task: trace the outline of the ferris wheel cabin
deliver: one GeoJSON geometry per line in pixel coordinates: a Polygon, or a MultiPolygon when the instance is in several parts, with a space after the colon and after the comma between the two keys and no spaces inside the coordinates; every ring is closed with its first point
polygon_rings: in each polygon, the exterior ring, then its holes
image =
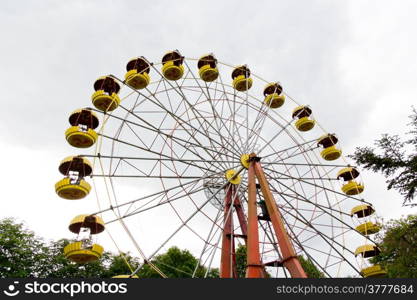
{"type": "Polygon", "coordinates": [[[129,86],[133,88],[138,90],[143,89],[147,87],[151,80],[149,75],[150,71],[150,65],[145,59],[141,57],[136,58],[132,59],[127,63],[126,68],[127,73],[125,75],[125,83],[129,86]]]}
{"type": "Polygon", "coordinates": [[[82,157],[73,156],[69,156],[62,160],[59,166],[59,169],[60,173],[66,176],[69,176],[71,172],[76,172],[79,176],[83,177],[91,175],[92,171],[92,166],[91,162],[87,159],[82,157]]]}
{"type": "Polygon", "coordinates": [[[320,154],[322,158],[328,161],[332,161],[337,159],[341,156],[342,152],[340,149],[336,148],[336,145],[338,141],[338,138],[333,134],[326,134],[328,135],[324,135],[318,139],[317,146],[323,148],[323,149],[320,154]]]}
{"type": "Polygon", "coordinates": [[[297,119],[295,126],[298,130],[303,132],[311,130],[315,125],[315,121],[309,117],[312,115],[312,109],[308,106],[297,106],[293,111],[292,115],[293,119],[297,119]]]}
{"type": "Polygon", "coordinates": [[[117,108],[120,103],[120,99],[118,93],[120,90],[120,85],[112,77],[108,76],[103,76],[95,81],[94,86],[95,91],[91,97],[93,105],[99,110],[105,112],[112,111],[117,108]]]}
{"type": "Polygon", "coordinates": [[[89,183],[84,180],[84,176],[89,176],[92,171],[92,165],[87,159],[79,157],[70,156],[62,160],[58,168],[61,173],[65,176],[62,180],[58,181],[55,185],[55,190],[58,195],[62,198],[69,200],[77,200],[81,199],[85,197],[90,193],[91,187],[89,183]]]}
{"type": "Polygon", "coordinates": [[[387,273],[380,265],[374,265],[369,267],[368,267],[361,270],[361,275],[366,278],[382,278],[386,277],[387,273]]]}
{"type": "Polygon", "coordinates": [[[237,91],[241,91],[241,92],[249,90],[252,86],[253,82],[252,78],[250,78],[250,74],[251,74],[250,70],[246,65],[242,65],[237,67],[233,70],[232,75],[231,74],[233,80],[232,85],[237,91]]]}
{"type": "Polygon", "coordinates": [[[91,262],[100,259],[104,250],[102,246],[93,242],[92,239],[92,235],[98,234],[104,231],[104,222],[100,217],[92,215],[78,215],[71,221],[69,226],[69,230],[77,235],[77,241],[69,244],[64,248],[64,254],[66,258],[74,262],[81,264],[91,262]]]}
{"type": "Polygon", "coordinates": [[[198,61],[197,65],[199,70],[199,75],[201,79],[207,82],[211,82],[217,79],[219,75],[219,72],[217,68],[217,60],[212,53],[208,55],[202,56],[198,61]]]}
{"type": "Polygon", "coordinates": [[[180,52],[176,50],[167,53],[163,56],[162,61],[162,73],[164,77],[168,80],[175,81],[180,79],[184,74],[184,65],[183,67],[184,57],[179,53],[180,52]]]}
{"type": "Polygon", "coordinates": [[[91,190],[90,184],[83,179],[79,178],[75,179],[67,177],[55,183],[55,189],[57,194],[62,198],[69,200],[78,200],[83,198],[87,196],[91,190]]]}
{"type": "Polygon", "coordinates": [[[90,246],[85,246],[80,240],[79,242],[69,243],[64,249],[64,256],[68,259],[76,263],[81,264],[90,262],[98,260],[101,257],[104,250],[103,247],[98,244],[94,244],[90,246]]]}
{"type": "Polygon", "coordinates": [[[359,246],[355,251],[355,256],[361,255],[363,258],[368,258],[373,257],[379,255],[380,251],[380,250],[376,245],[368,244],[364,244],[366,245],[359,246]]]}
{"type": "Polygon", "coordinates": [[[358,220],[359,224],[355,229],[360,233],[365,236],[367,236],[379,232],[381,228],[381,225],[377,222],[373,221],[371,217],[374,213],[374,210],[371,205],[365,204],[364,205],[360,205],[353,208],[351,212],[351,216],[358,220]]]}
{"type": "Polygon", "coordinates": [[[374,208],[371,205],[367,204],[364,204],[356,206],[351,210],[351,216],[355,216],[354,215],[358,218],[362,218],[367,217],[371,215],[375,212],[374,208]]]}
{"type": "Polygon", "coordinates": [[[364,189],[364,185],[354,180],[355,179],[359,176],[359,172],[356,168],[350,167],[349,167],[341,169],[338,173],[336,178],[341,179],[346,183],[342,186],[342,190],[345,194],[350,195],[356,195],[362,193],[364,189]]]}
{"type": "Polygon", "coordinates": [[[104,222],[101,217],[92,215],[83,214],[77,216],[72,219],[69,226],[69,230],[75,234],[79,234],[81,230],[81,228],[86,228],[90,229],[91,234],[98,234],[104,231],[105,227],[104,222]]]}
{"type": "Polygon", "coordinates": [[[264,103],[270,108],[275,109],[280,107],[284,104],[285,100],[285,96],[282,93],[283,90],[281,85],[278,83],[269,83],[264,89],[263,93],[265,98],[264,103]]]}
{"type": "Polygon", "coordinates": [[[92,146],[97,140],[97,133],[93,130],[98,127],[99,122],[96,114],[91,111],[87,109],[80,109],[75,111],[71,114],[69,118],[69,122],[71,126],[65,131],[65,135],[66,139],[71,146],[78,148],[87,148],[92,146]]]}

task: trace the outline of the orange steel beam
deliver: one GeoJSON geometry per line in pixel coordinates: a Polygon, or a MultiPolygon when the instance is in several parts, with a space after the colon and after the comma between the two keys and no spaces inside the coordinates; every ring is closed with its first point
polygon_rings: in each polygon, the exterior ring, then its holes
{"type": "MultiPolygon", "coordinates": [[[[277,206],[270,190],[268,182],[259,161],[253,160],[250,165],[251,165],[260,185],[262,193],[264,197],[267,208],[275,233],[276,234],[283,258],[282,261],[283,265],[288,269],[292,277],[301,278],[307,278],[307,277],[300,263],[283,223],[282,216],[277,206]]],[[[251,191],[249,185],[249,197],[251,191]]]]}
{"type": "Polygon", "coordinates": [[[250,163],[248,174],[248,213],[247,254],[247,261],[246,278],[260,278],[264,277],[263,267],[261,263],[259,249],[259,242],[258,219],[257,213],[256,194],[256,190],[255,173],[254,164],[250,163]]]}
{"type": "Polygon", "coordinates": [[[225,197],[224,214],[224,224],[222,240],[221,264],[220,267],[220,278],[235,278],[237,277],[234,239],[232,235],[233,231],[233,227],[232,220],[233,216],[230,211],[232,207],[232,200],[234,193],[233,194],[234,189],[231,185],[228,189],[227,193],[225,197]]]}
{"type": "MultiPolygon", "coordinates": [[[[236,193],[233,206],[234,205],[239,222],[242,233],[242,234],[244,237],[245,245],[247,241],[247,224],[243,210],[240,200],[239,196],[236,193]]],[[[235,187],[233,186],[232,186],[233,188],[235,187]]]]}

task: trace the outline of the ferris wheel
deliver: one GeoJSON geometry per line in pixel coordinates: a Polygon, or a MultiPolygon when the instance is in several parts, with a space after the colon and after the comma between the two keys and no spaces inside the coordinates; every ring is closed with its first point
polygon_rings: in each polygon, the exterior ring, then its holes
{"type": "Polygon", "coordinates": [[[312,107],[298,103],[287,93],[281,83],[267,81],[252,73],[247,65],[234,66],[219,62],[212,53],[198,59],[186,58],[176,49],[164,55],[160,63],[153,63],[142,57],[133,58],[127,64],[124,79],[114,75],[103,76],[95,81],[91,107],[79,109],[69,115],[70,126],[65,133],[67,143],[86,152],[65,158],[59,165],[59,170],[65,177],[55,185],[56,193],[64,199],[77,200],[87,196],[93,188],[98,205],[97,211],[75,217],[68,227],[77,237],[77,241],[65,247],[64,256],[77,263],[86,263],[100,258],[104,248],[98,244],[99,234],[106,229],[115,243],[128,240],[138,252],[142,264],[124,277],[134,277],[146,263],[162,276],[167,276],[151,261],[172,245],[189,250],[199,259],[193,270],[181,270],[190,277],[207,276],[210,269],[219,267],[221,278],[237,278],[236,250],[239,245],[246,246],[246,277],[294,277],[307,277],[302,261],[309,261],[326,277],[339,277],[348,274],[359,274],[365,277],[382,277],[386,272],[378,265],[372,265],[368,260],[380,252],[371,235],[381,230],[373,206],[359,196],[364,189],[359,170],[344,159],[337,134],[326,132],[314,118],[312,107]],[[201,265],[207,270],[202,276],[196,273],[201,265]]]}

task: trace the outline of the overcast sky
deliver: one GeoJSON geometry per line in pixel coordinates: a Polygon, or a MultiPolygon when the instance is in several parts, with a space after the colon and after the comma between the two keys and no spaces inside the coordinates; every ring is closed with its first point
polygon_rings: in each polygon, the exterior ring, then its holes
{"type": "MultiPolygon", "coordinates": [[[[417,52],[417,1],[177,1],[2,1],[0,3],[0,79],[1,85],[0,152],[2,157],[0,179],[2,188],[0,217],[14,217],[26,222],[30,228],[46,238],[71,237],[67,229],[69,216],[79,213],[79,202],[64,201],[56,196],[53,185],[60,177],[57,168],[60,160],[71,153],[72,149],[65,141],[64,132],[68,125],[68,114],[75,109],[89,104],[93,81],[102,74],[124,75],[125,63],[134,56],[143,55],[151,61],[158,61],[167,50],[178,49],[187,57],[196,57],[212,51],[220,61],[235,64],[247,63],[256,74],[271,81],[279,80],[287,92],[299,102],[311,105],[321,125],[338,135],[345,154],[352,153],[355,147],[369,145],[383,133],[403,134],[406,130],[412,104],[416,104],[417,52]]],[[[363,197],[373,203],[381,216],[387,219],[416,212],[417,208],[401,208],[402,198],[396,191],[386,191],[384,177],[367,172],[362,172],[366,187],[363,197]]],[[[85,211],[97,210],[93,199],[83,203],[85,211]]]]}

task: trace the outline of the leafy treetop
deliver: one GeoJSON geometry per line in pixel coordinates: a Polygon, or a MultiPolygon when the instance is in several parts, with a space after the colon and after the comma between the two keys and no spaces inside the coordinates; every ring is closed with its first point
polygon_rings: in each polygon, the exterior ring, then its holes
{"type": "Polygon", "coordinates": [[[417,193],[417,111],[413,107],[413,114],[408,117],[412,120],[409,124],[412,128],[408,133],[411,137],[404,141],[397,135],[393,135],[383,134],[381,139],[375,141],[376,149],[369,147],[357,147],[354,154],[349,156],[355,160],[358,165],[362,165],[366,169],[376,172],[381,172],[387,179],[388,189],[394,189],[400,192],[404,197],[403,205],[417,206],[417,203],[412,203],[417,193]],[[412,152],[408,154],[406,150],[407,145],[412,146],[412,152]]]}

